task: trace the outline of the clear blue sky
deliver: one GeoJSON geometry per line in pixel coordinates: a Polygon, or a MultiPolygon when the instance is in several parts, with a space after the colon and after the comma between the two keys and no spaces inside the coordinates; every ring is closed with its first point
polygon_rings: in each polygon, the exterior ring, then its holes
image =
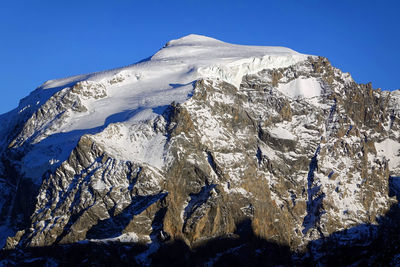
{"type": "Polygon", "coordinates": [[[0,7],[0,114],[17,107],[18,100],[47,80],[108,69],[131,64],[153,54],[168,41],[192,33],[210,36],[227,42],[239,44],[285,46],[300,52],[328,57],[334,66],[351,73],[354,79],[361,83],[372,82],[373,87],[391,90],[400,88],[399,71],[400,49],[400,1],[371,1],[339,0],[331,1],[281,0],[273,1],[217,0],[187,1],[143,0],[132,1],[124,0],[104,1],[98,0],[38,1],[3,0],[0,7]]]}

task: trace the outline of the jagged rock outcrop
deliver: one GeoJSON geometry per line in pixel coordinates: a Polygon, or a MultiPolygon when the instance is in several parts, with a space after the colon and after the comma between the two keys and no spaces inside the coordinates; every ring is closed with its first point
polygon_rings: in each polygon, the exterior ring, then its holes
{"type": "MultiPolygon", "coordinates": [[[[360,225],[365,225],[366,231],[355,232],[348,240],[374,239],[380,232],[376,226],[397,200],[389,194],[389,176],[400,175],[399,91],[390,92],[373,89],[371,85],[355,84],[350,75],[332,67],[327,58],[303,55],[281,48],[260,49],[229,45],[206,37],[190,36],[170,43],[150,60],[118,71],[47,84],[22,102],[18,110],[3,115],[0,119],[7,122],[0,133],[3,139],[1,171],[0,218],[4,235],[2,241],[6,249],[49,246],[65,244],[115,242],[141,244],[147,248],[136,255],[137,264],[147,264],[155,252],[169,242],[182,241],[189,247],[195,248],[217,238],[235,238],[242,229],[237,226],[246,221],[257,238],[283,245],[298,253],[306,253],[312,243],[313,258],[319,259],[318,252],[324,243],[317,241],[360,225]],[[153,71],[166,66],[159,64],[171,64],[180,76],[183,70],[189,77],[166,81],[170,90],[160,90],[152,79],[153,71]],[[227,54],[211,66],[198,48],[222,49],[227,54]],[[180,53],[174,53],[177,48],[189,53],[188,62],[197,61],[202,63],[182,67],[180,53]],[[226,55],[233,57],[231,62],[226,62],[226,55]],[[240,60],[232,56],[242,52],[240,60]],[[47,90],[57,91],[50,95],[47,90]],[[29,101],[37,103],[35,107],[29,101]]],[[[167,71],[166,77],[175,76],[167,71]]]]}

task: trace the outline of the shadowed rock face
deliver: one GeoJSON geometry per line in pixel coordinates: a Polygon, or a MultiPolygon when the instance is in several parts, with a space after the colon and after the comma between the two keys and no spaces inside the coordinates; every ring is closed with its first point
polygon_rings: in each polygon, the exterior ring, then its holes
{"type": "Polygon", "coordinates": [[[82,82],[50,98],[44,108],[39,109],[17,129],[21,132],[10,132],[2,156],[1,223],[9,227],[9,236],[5,245],[6,249],[38,247],[39,254],[48,247],[70,251],[76,249],[67,246],[81,242],[78,246],[108,247],[111,256],[121,249],[123,243],[135,244],[133,260],[139,264],[156,263],[166,254],[182,249],[187,258],[194,257],[194,264],[207,260],[218,265],[235,259],[242,263],[247,262],[239,255],[253,257],[255,265],[270,257],[271,265],[301,262],[325,262],[343,249],[358,246],[360,256],[365,251],[371,251],[371,245],[384,243],[383,235],[390,239],[385,229],[399,218],[397,210],[384,217],[396,201],[394,188],[389,197],[389,176],[399,175],[400,167],[396,160],[400,146],[399,117],[399,93],[375,90],[369,85],[357,85],[350,76],[331,66],[326,58],[311,57],[307,60],[286,68],[266,69],[254,74],[243,76],[240,87],[215,79],[204,79],[196,82],[192,96],[185,102],[178,104],[173,103],[154,119],[138,122],[128,127],[123,119],[92,130],[88,133],[77,131],[69,136],[71,149],[66,157],[36,181],[21,171],[21,157],[36,145],[22,142],[28,136],[41,140],[41,135],[35,132],[36,127],[68,114],[69,110],[86,112],[77,94],[82,93],[84,98],[107,98],[106,89],[99,85],[82,82]],[[144,161],[119,157],[107,140],[129,140],[140,144],[161,139],[164,163],[160,167],[144,161]],[[310,81],[321,90],[317,96],[288,95],[284,89],[291,83],[310,81]],[[204,247],[216,249],[209,256],[204,247]]]}
{"type": "MultiPolygon", "coordinates": [[[[147,260],[153,266],[292,266],[313,266],[317,265],[332,266],[367,265],[390,266],[398,266],[400,249],[398,242],[398,237],[400,230],[398,222],[400,213],[399,206],[395,204],[385,216],[379,220],[379,225],[364,224],[341,231],[336,232],[327,237],[311,241],[308,246],[308,252],[304,253],[291,251],[289,247],[265,240],[256,236],[252,229],[252,224],[250,220],[245,220],[236,225],[234,233],[229,235],[207,240],[195,246],[189,247],[183,240],[165,240],[158,250],[153,252],[147,260]]],[[[67,266],[98,266],[118,264],[118,266],[143,266],[143,255],[149,250],[149,246],[137,243],[123,243],[116,241],[109,241],[105,242],[83,242],[66,245],[57,245],[41,247],[30,247],[22,249],[0,251],[1,263],[5,265],[36,265],[44,266],[48,265],[67,266]]]]}

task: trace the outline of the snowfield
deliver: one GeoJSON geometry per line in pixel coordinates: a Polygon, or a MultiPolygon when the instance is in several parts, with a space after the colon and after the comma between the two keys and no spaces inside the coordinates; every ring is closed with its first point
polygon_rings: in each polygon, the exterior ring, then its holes
{"type": "MultiPolygon", "coordinates": [[[[74,77],[62,80],[49,81],[44,84],[43,91],[58,87],[64,87],[82,80],[88,81],[103,85],[106,89],[107,97],[99,99],[87,99],[83,104],[88,107],[88,112],[79,116],[71,116],[69,122],[58,132],[68,132],[74,130],[89,129],[104,125],[112,115],[119,114],[135,121],[142,121],[150,119],[162,113],[164,107],[174,102],[179,103],[185,101],[190,95],[195,81],[202,78],[213,78],[220,79],[239,87],[243,75],[254,73],[264,69],[286,67],[307,59],[307,55],[300,54],[290,49],[282,47],[268,47],[235,45],[226,43],[212,38],[192,34],[179,39],[168,42],[164,47],[148,60],[120,69],[88,75],[74,77]]],[[[303,95],[307,97],[316,95],[315,82],[303,82],[300,92],[290,92],[290,89],[296,90],[292,85],[288,88],[282,88],[283,92],[293,95],[303,95]],[[312,85],[310,94],[306,87],[312,85]]]]}

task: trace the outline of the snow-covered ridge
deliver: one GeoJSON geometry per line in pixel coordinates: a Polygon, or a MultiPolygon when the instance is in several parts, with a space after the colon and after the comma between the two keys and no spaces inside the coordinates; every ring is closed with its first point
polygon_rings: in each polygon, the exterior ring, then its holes
{"type": "Polygon", "coordinates": [[[307,55],[301,54],[288,48],[280,47],[246,46],[226,43],[212,38],[192,34],[179,39],[168,42],[166,46],[152,57],[151,60],[164,61],[177,61],[191,65],[191,70],[195,70],[196,80],[203,77],[220,79],[239,87],[243,75],[248,74],[252,74],[264,69],[280,68],[289,66],[306,59],[307,55]]]}
{"type": "Polygon", "coordinates": [[[83,100],[83,105],[89,109],[87,113],[71,118],[59,132],[64,132],[75,130],[88,129],[104,125],[109,116],[123,112],[139,110],[153,110],[157,108],[157,112],[147,112],[145,117],[141,116],[139,120],[151,119],[162,111],[159,107],[164,107],[174,101],[179,102],[185,101],[193,88],[194,81],[203,78],[213,78],[225,81],[239,87],[243,75],[257,72],[264,69],[286,67],[307,59],[308,55],[300,54],[290,49],[282,47],[247,46],[230,44],[208,37],[192,34],[179,39],[170,41],[159,51],[149,59],[120,69],[50,81],[42,85],[41,90],[45,91],[50,89],[67,87],[82,81],[91,81],[106,89],[107,98],[83,100]]]}

